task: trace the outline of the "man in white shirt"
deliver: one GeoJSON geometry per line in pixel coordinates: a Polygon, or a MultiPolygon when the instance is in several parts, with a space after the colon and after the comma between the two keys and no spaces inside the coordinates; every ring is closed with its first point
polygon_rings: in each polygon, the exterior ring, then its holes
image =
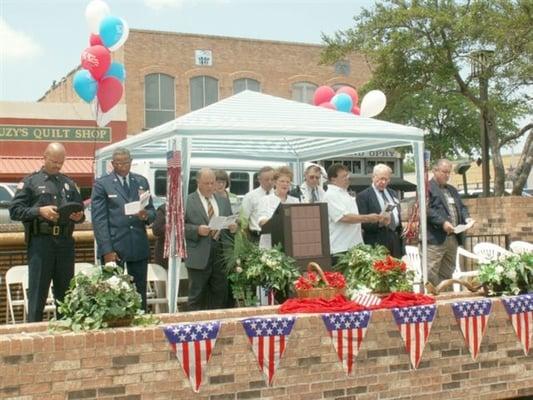
{"type": "Polygon", "coordinates": [[[304,176],[304,182],[301,186],[299,195],[294,193],[291,193],[292,196],[299,197],[301,203],[315,203],[324,201],[325,192],[320,184],[321,174],[322,176],[320,166],[313,164],[306,168],[304,176]]]}
{"type": "Polygon", "coordinates": [[[328,188],[324,199],[328,206],[329,221],[330,249],[332,256],[332,265],[335,265],[340,255],[352,247],[363,242],[361,227],[361,223],[377,223],[385,220],[386,216],[376,213],[364,215],[359,215],[355,198],[350,195],[347,190],[349,186],[349,170],[343,164],[334,164],[327,170],[329,183],[328,188]]]}
{"type": "Polygon", "coordinates": [[[258,221],[259,215],[259,203],[262,197],[269,195],[273,186],[274,169],[268,165],[259,170],[258,175],[259,187],[251,191],[244,196],[241,208],[241,215],[248,220],[248,228],[251,234],[251,239],[258,242],[261,232],[261,228],[258,221]]]}

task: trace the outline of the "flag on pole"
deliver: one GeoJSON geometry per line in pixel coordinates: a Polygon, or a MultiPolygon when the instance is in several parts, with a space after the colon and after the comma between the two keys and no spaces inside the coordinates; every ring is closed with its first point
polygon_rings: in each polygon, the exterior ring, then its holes
{"type": "Polygon", "coordinates": [[[425,305],[423,306],[416,306],[392,309],[393,316],[399,328],[401,336],[404,341],[410,360],[412,366],[416,369],[420,362],[424,348],[427,342],[436,312],[436,305],[425,305]]]}
{"type": "Polygon", "coordinates": [[[353,300],[363,306],[368,307],[380,304],[382,300],[381,298],[371,293],[358,293],[353,300]]]}
{"type": "Polygon", "coordinates": [[[167,152],[167,191],[166,214],[165,240],[164,247],[164,257],[167,258],[175,256],[182,258],[186,258],[185,237],[184,209],[182,192],[181,165],[181,152],[176,150],[167,152]],[[170,253],[173,249],[173,254],[170,253]]]}
{"type": "Polygon", "coordinates": [[[323,314],[322,317],[343,368],[348,375],[352,372],[355,358],[360,348],[368,326],[371,315],[370,311],[363,311],[361,312],[333,313],[327,314],[323,314]]]}
{"type": "Polygon", "coordinates": [[[287,341],[295,322],[296,317],[275,317],[273,318],[257,318],[245,319],[241,321],[248,337],[260,368],[269,385],[271,385],[273,377],[285,350],[287,341]]]}
{"type": "Polygon", "coordinates": [[[527,355],[530,349],[533,315],[533,296],[529,294],[503,298],[502,301],[509,316],[514,330],[521,344],[522,344],[525,355],[527,355]]]}
{"type": "Polygon", "coordinates": [[[459,325],[472,358],[475,360],[478,355],[481,342],[486,330],[487,321],[492,309],[492,301],[487,299],[472,301],[456,302],[451,305],[457,321],[459,325]]]}
{"type": "Polygon", "coordinates": [[[209,360],[217,338],[220,327],[220,321],[210,321],[206,323],[183,324],[164,327],[164,332],[183,369],[191,384],[194,392],[198,392],[209,360]]]}

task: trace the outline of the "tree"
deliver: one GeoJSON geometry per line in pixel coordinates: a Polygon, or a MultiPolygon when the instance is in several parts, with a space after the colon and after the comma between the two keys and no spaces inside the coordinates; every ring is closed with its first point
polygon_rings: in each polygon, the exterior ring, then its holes
{"type": "Polygon", "coordinates": [[[371,80],[362,88],[362,92],[375,88],[383,89],[388,99],[388,107],[382,117],[391,121],[415,125],[428,131],[426,143],[435,158],[464,153],[471,155],[480,148],[480,112],[485,117],[494,170],[494,188],[496,196],[504,193],[505,173],[501,155],[502,148],[514,143],[524,135],[528,136],[513,178],[514,184],[513,193],[521,193],[533,161],[533,142],[532,99],[527,93],[533,83],[533,3],[529,0],[483,0],[471,1],[433,0],[392,0],[377,2],[372,10],[364,9],[359,16],[354,17],[355,27],[322,38],[327,46],[322,57],[323,63],[332,63],[341,59],[349,52],[357,52],[364,55],[373,73],[371,80]],[[480,95],[480,81],[470,74],[472,55],[481,50],[490,50],[490,56],[484,60],[481,78],[488,79],[488,101],[480,95]],[[525,116],[527,122],[522,128],[517,125],[525,116]]]}

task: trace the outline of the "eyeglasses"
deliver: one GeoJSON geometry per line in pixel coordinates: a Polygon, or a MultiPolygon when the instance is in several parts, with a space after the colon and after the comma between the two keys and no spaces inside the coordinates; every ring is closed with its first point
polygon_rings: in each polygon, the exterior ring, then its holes
{"type": "Polygon", "coordinates": [[[112,161],[112,163],[113,165],[122,166],[130,165],[131,163],[131,161],[126,161],[122,162],[116,161],[112,161]]]}
{"type": "Polygon", "coordinates": [[[312,175],[308,175],[307,178],[309,179],[316,180],[320,179],[320,176],[312,175]]]}

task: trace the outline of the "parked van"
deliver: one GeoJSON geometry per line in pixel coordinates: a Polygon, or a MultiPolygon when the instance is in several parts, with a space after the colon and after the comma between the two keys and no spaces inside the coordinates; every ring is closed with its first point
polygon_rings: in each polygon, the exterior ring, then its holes
{"type": "Polygon", "coordinates": [[[15,183],[0,183],[0,224],[13,223],[13,222],[10,218],[9,212],[9,208],[11,201],[13,198],[16,190],[17,184],[15,183]]]}
{"type": "MultiPolygon", "coordinates": [[[[282,162],[270,162],[243,160],[222,159],[216,158],[200,158],[192,160],[191,165],[189,179],[188,192],[191,193],[197,189],[196,178],[197,171],[202,168],[210,168],[214,170],[220,169],[226,171],[229,177],[229,190],[237,196],[240,204],[244,195],[258,186],[257,173],[264,166],[269,165],[275,168],[287,164],[282,162]]],[[[132,162],[131,171],[142,175],[148,179],[150,186],[155,208],[165,202],[167,184],[167,167],[165,159],[149,160],[134,160],[132,162]]]]}

